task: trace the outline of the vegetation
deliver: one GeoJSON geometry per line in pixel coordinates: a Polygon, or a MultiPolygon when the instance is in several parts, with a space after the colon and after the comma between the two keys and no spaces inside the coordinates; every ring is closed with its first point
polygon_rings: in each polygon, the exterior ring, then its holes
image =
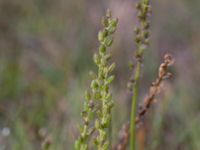
{"type": "MultiPolygon", "coordinates": [[[[114,104],[112,99],[112,95],[109,91],[109,85],[113,80],[115,76],[108,76],[109,73],[113,71],[115,64],[107,66],[108,61],[112,55],[106,53],[108,47],[112,46],[113,39],[112,34],[116,31],[117,23],[117,19],[111,19],[111,13],[112,12],[108,11],[106,16],[103,20],[104,29],[98,33],[98,37],[100,44],[99,50],[99,54],[94,54],[94,61],[98,68],[98,74],[93,76],[97,77],[91,81],[91,88],[92,94],[86,92],[86,101],[84,105],[84,109],[82,115],[84,122],[84,126],[80,130],[80,136],[75,144],[75,149],[80,150],[96,149],[101,150],[105,150],[112,149],[112,126],[111,122],[112,118],[111,111],[114,104]],[[92,133],[93,135],[96,129],[98,134],[94,138],[94,143],[97,147],[93,149],[90,145],[90,141],[92,140],[92,133]],[[95,123],[90,123],[93,121],[95,123]]],[[[169,77],[172,75],[167,70],[169,66],[173,63],[173,59],[171,55],[166,54],[164,58],[164,62],[160,66],[157,80],[152,83],[152,87],[150,88],[148,96],[145,100],[144,104],[140,107],[137,118],[136,116],[137,110],[137,105],[139,90],[139,84],[141,68],[142,64],[143,54],[149,44],[149,31],[150,23],[148,20],[148,16],[151,12],[151,8],[149,0],[141,0],[136,6],[138,13],[139,27],[135,27],[136,36],[135,41],[137,50],[135,56],[136,63],[133,77],[131,77],[128,87],[133,90],[132,98],[132,102],[130,124],[130,130],[127,129],[125,132],[127,132],[120,142],[115,149],[120,150],[125,150],[127,146],[129,139],[130,134],[130,150],[136,150],[136,124],[140,122],[143,116],[145,115],[152,104],[163,80],[164,79],[169,77]]]]}
{"type": "Polygon", "coordinates": [[[112,35],[116,30],[117,23],[117,19],[112,19],[110,11],[108,11],[106,17],[102,21],[104,26],[103,30],[99,32],[98,37],[100,44],[99,49],[99,53],[94,55],[94,61],[98,68],[98,73],[94,75],[95,79],[92,80],[91,85],[91,90],[92,94],[86,91],[86,101],[84,105],[84,109],[82,115],[84,121],[84,125],[81,129],[81,133],[79,138],[76,142],[75,149],[80,150],[87,150],[89,147],[88,141],[90,140],[92,134],[95,130],[99,133],[95,138],[96,149],[103,149],[101,150],[111,149],[111,139],[108,138],[111,137],[111,122],[112,118],[111,111],[114,103],[112,99],[112,95],[109,90],[109,85],[114,79],[114,75],[108,75],[115,69],[115,64],[108,65],[108,62],[112,56],[107,52],[107,48],[111,46],[113,41],[113,37],[112,35]],[[94,119],[94,127],[89,126],[94,119]]]}
{"type": "Polygon", "coordinates": [[[132,149],[147,150],[198,150],[200,146],[199,141],[200,137],[199,98],[199,46],[200,32],[198,28],[200,24],[199,13],[200,0],[154,1],[145,0],[131,1],[113,1],[103,0],[83,1],[75,0],[71,1],[55,0],[6,0],[0,2],[0,150],[69,150],[73,149],[82,150],[104,149],[125,150],[132,149]],[[109,10],[100,29],[101,16],[105,13],[105,8],[110,8],[112,15],[109,10]],[[92,59],[94,53],[94,64],[92,59]],[[128,81],[128,89],[126,87],[128,81]]]}

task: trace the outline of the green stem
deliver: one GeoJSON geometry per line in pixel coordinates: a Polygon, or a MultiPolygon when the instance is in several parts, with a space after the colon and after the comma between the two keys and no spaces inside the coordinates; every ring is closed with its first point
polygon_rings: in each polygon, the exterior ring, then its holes
{"type": "Polygon", "coordinates": [[[131,113],[130,131],[130,150],[136,150],[136,127],[135,120],[136,114],[137,102],[139,91],[139,81],[140,73],[141,65],[139,61],[137,63],[135,75],[134,79],[135,81],[133,88],[133,92],[131,113]]]}

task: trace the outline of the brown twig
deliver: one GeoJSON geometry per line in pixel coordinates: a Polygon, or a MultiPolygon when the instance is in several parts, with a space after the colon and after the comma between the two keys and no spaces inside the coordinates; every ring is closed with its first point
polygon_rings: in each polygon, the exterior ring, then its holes
{"type": "MultiPolygon", "coordinates": [[[[146,114],[150,108],[153,103],[155,99],[155,97],[158,93],[161,84],[164,79],[171,77],[172,74],[169,72],[168,71],[168,67],[172,65],[174,61],[173,57],[169,54],[165,54],[164,58],[164,62],[160,65],[158,72],[158,76],[154,83],[153,81],[152,83],[148,93],[148,96],[147,96],[142,104],[139,108],[138,113],[135,120],[137,126],[141,121],[142,119],[146,114]]],[[[129,138],[129,124],[124,124],[120,132],[120,135],[119,140],[117,144],[114,149],[115,150],[125,150],[128,144],[129,138]]]]}
{"type": "Polygon", "coordinates": [[[115,145],[114,150],[125,150],[128,144],[130,134],[129,133],[129,123],[126,123],[125,125],[124,123],[120,131],[119,135],[119,139],[117,144],[115,145]]]}

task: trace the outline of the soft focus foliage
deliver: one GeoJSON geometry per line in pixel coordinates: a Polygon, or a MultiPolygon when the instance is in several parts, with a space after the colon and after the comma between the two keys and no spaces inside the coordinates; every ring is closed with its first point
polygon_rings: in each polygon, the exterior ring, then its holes
{"type": "MultiPolygon", "coordinates": [[[[134,5],[136,1],[129,0],[125,1],[119,0],[104,0],[100,1],[96,0],[91,1],[67,0],[1,0],[0,3],[0,149],[5,150],[34,150],[40,148],[46,138],[50,138],[52,143],[52,150],[59,149],[73,149],[73,144],[78,134],[77,128],[80,121],[80,115],[84,97],[84,92],[87,88],[90,79],[88,73],[94,66],[92,62],[92,53],[97,50],[98,45],[96,36],[100,26],[100,21],[106,9],[110,8],[114,16],[119,18],[119,25],[111,51],[117,66],[115,70],[116,78],[112,90],[115,94],[114,98],[115,102],[114,115],[113,137],[116,138],[121,125],[129,118],[129,113],[122,110],[130,110],[130,97],[127,97],[126,82],[129,76],[128,60],[134,57],[130,55],[134,49],[133,40],[134,33],[133,31],[136,21],[134,5]]],[[[172,71],[174,75],[172,83],[165,83],[165,94],[161,94],[154,110],[148,116],[144,126],[138,132],[138,145],[140,149],[161,150],[175,150],[179,149],[184,150],[196,150],[200,148],[200,130],[199,126],[200,122],[200,102],[199,98],[200,70],[200,50],[200,20],[199,16],[200,10],[200,0],[166,0],[158,1],[152,1],[153,13],[151,20],[151,28],[150,49],[144,54],[145,60],[142,75],[140,99],[142,101],[148,91],[149,84],[154,80],[163,54],[167,51],[173,54],[176,60],[175,66],[172,71]]]]}

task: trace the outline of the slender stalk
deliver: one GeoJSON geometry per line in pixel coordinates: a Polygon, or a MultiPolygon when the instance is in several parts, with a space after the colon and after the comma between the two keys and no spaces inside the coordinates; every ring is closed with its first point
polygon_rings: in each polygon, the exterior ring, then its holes
{"type": "Polygon", "coordinates": [[[136,114],[137,102],[139,91],[139,81],[141,66],[141,65],[138,61],[137,65],[134,79],[135,81],[133,88],[133,92],[134,94],[132,98],[131,114],[130,133],[131,133],[130,136],[130,148],[131,150],[135,150],[136,148],[135,140],[136,138],[135,139],[136,132],[135,134],[136,128],[135,118],[136,114]]]}
{"type": "Polygon", "coordinates": [[[139,27],[136,28],[135,31],[136,34],[135,41],[137,47],[136,54],[135,59],[136,57],[136,67],[134,75],[134,80],[130,82],[134,83],[133,84],[132,86],[133,90],[131,114],[130,125],[130,150],[135,150],[136,148],[136,130],[135,132],[136,125],[135,121],[136,115],[137,103],[139,92],[139,83],[141,68],[143,56],[143,54],[147,47],[149,43],[149,28],[150,22],[149,24],[148,17],[149,13],[151,13],[151,9],[150,7],[149,0],[140,0],[137,4],[136,6],[138,14],[137,13],[137,17],[139,21],[139,27]]]}

